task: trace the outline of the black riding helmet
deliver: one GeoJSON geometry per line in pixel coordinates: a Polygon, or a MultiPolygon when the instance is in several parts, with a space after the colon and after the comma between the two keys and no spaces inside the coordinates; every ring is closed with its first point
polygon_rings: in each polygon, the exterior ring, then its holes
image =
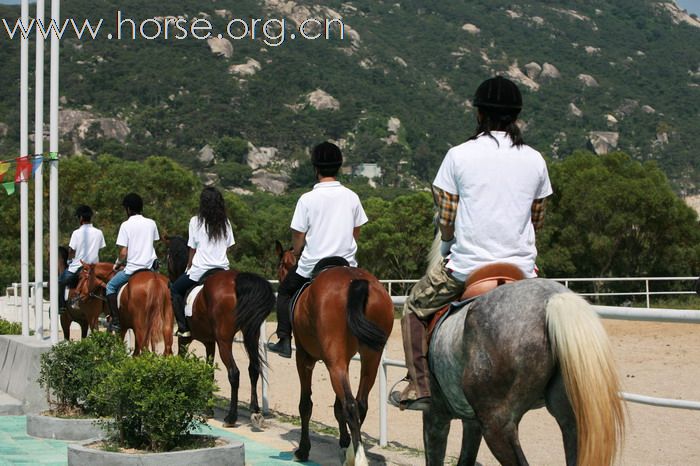
{"type": "Polygon", "coordinates": [[[338,168],[343,164],[343,159],[341,151],[335,144],[328,142],[324,142],[314,147],[311,158],[312,165],[316,167],[325,168],[338,168]]]}
{"type": "Polygon", "coordinates": [[[516,84],[509,80],[499,76],[484,81],[477,89],[475,95],[473,105],[483,112],[488,113],[507,114],[517,116],[522,108],[522,96],[516,84]]]}
{"type": "Polygon", "coordinates": [[[123,199],[122,205],[126,208],[132,212],[137,213],[141,213],[143,208],[143,200],[138,194],[134,193],[128,193],[123,199]]]}
{"type": "Polygon", "coordinates": [[[93,214],[92,210],[89,206],[85,205],[81,205],[76,208],[75,215],[78,219],[83,219],[87,221],[90,221],[93,214]]]}

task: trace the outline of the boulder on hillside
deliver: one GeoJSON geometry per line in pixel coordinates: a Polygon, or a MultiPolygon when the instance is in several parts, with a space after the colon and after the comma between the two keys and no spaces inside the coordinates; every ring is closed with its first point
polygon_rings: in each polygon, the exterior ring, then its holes
{"type": "Polygon", "coordinates": [[[599,85],[596,79],[592,76],[588,74],[579,74],[577,77],[578,80],[582,82],[585,87],[598,87],[599,85]]]}
{"type": "Polygon", "coordinates": [[[462,29],[470,34],[474,35],[478,35],[480,32],[480,28],[479,28],[473,24],[469,23],[467,23],[462,26],[462,29]]]}
{"type": "Polygon", "coordinates": [[[275,158],[280,150],[274,147],[257,147],[249,142],[248,145],[248,153],[246,157],[246,162],[248,166],[254,170],[264,167],[271,163],[275,158]]]}
{"type": "Polygon", "coordinates": [[[208,45],[209,45],[211,52],[217,55],[223,56],[226,58],[231,58],[233,55],[233,46],[230,40],[226,38],[212,37],[206,40],[208,45]]]}
{"type": "Polygon", "coordinates": [[[254,59],[249,58],[246,63],[237,65],[231,65],[228,70],[230,74],[234,74],[240,76],[252,76],[256,74],[261,68],[261,63],[254,59]]]}
{"type": "Polygon", "coordinates": [[[511,79],[525,86],[531,90],[535,91],[539,90],[540,85],[521,71],[516,62],[512,64],[506,72],[506,75],[511,79]]]}
{"type": "Polygon", "coordinates": [[[553,65],[549,63],[544,63],[542,66],[542,71],[540,75],[540,79],[557,79],[561,78],[561,74],[559,70],[553,65]]]}
{"type": "Polygon", "coordinates": [[[211,146],[207,144],[200,150],[197,157],[198,161],[206,166],[210,165],[214,162],[215,158],[214,150],[211,146]]]}
{"type": "Polygon", "coordinates": [[[332,111],[340,109],[340,104],[338,100],[326,92],[321,89],[317,89],[306,96],[306,102],[313,107],[318,110],[330,110],[332,111]]]}
{"type": "Polygon", "coordinates": [[[619,132],[599,131],[593,131],[589,133],[589,144],[592,150],[598,155],[603,155],[615,150],[618,146],[619,136],[619,132]]]}
{"type": "Polygon", "coordinates": [[[271,173],[265,170],[258,170],[254,172],[251,180],[253,185],[254,185],[263,191],[275,194],[283,194],[286,190],[291,180],[288,176],[283,174],[271,173]]]}
{"type": "Polygon", "coordinates": [[[524,66],[525,72],[526,75],[530,78],[534,80],[538,78],[542,71],[542,68],[538,63],[534,62],[530,62],[524,66]]]}
{"type": "Polygon", "coordinates": [[[583,116],[583,112],[573,103],[569,103],[569,113],[574,116],[579,118],[583,116]]]}
{"type": "Polygon", "coordinates": [[[216,9],[215,8],[214,13],[218,16],[225,19],[232,18],[233,15],[231,11],[227,9],[216,9]]]}

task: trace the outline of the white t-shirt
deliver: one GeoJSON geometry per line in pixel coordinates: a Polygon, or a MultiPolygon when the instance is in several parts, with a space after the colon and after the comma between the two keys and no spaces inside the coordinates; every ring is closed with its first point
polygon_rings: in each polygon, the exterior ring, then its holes
{"type": "Polygon", "coordinates": [[[199,281],[202,275],[207,271],[216,268],[229,269],[229,262],[227,256],[227,249],[235,244],[231,226],[227,220],[226,234],[225,238],[212,241],[208,237],[205,224],[199,221],[198,216],[193,216],[189,223],[189,235],[188,246],[196,251],[193,258],[191,267],[188,274],[189,278],[194,281],[199,281]]]}
{"type": "Polygon", "coordinates": [[[493,131],[494,138],[484,135],[450,149],[444,159],[433,184],[445,192],[460,195],[455,226],[456,243],[452,246],[447,267],[463,275],[468,275],[479,267],[495,262],[507,262],[518,266],[528,278],[536,276],[534,269],[537,254],[534,228],[531,221],[531,207],[534,200],[548,197],[552,192],[546,164],[540,153],[528,146],[515,147],[507,133],[493,131]]]}
{"type": "Polygon", "coordinates": [[[358,266],[355,257],[357,245],[353,235],[354,228],[364,225],[368,220],[358,196],[351,190],[343,186],[337,181],[319,183],[314,186],[313,190],[302,195],[298,201],[290,227],[294,230],[306,234],[306,244],[299,261],[296,273],[304,277],[308,278],[317,262],[325,257],[336,256],[344,257],[353,266],[358,266]]]}
{"type": "Polygon", "coordinates": [[[141,269],[150,268],[157,257],[153,244],[153,242],[159,240],[159,236],[156,224],[152,219],[146,218],[139,214],[132,216],[126,221],[121,224],[116,242],[117,246],[128,247],[127,264],[124,270],[126,274],[131,274],[141,269]]]}
{"type": "Polygon", "coordinates": [[[69,245],[70,248],[76,252],[68,268],[71,273],[76,273],[82,265],[81,261],[91,264],[99,263],[99,250],[105,247],[106,245],[102,231],[96,228],[91,224],[83,224],[72,233],[69,245]]]}

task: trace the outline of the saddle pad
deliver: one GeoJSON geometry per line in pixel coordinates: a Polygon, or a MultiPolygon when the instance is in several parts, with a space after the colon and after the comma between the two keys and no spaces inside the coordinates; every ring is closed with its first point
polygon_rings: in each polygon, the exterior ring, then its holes
{"type": "Polygon", "coordinates": [[[473,299],[465,301],[452,303],[449,310],[436,325],[429,343],[429,349],[428,358],[431,374],[439,387],[444,399],[456,417],[470,419],[474,419],[475,415],[462,390],[462,377],[465,364],[465,356],[461,348],[463,339],[465,320],[471,306],[473,299]]]}
{"type": "Polygon", "coordinates": [[[121,287],[118,291],[117,298],[117,309],[120,309],[121,307],[121,297],[124,291],[127,287],[128,285],[128,281],[126,284],[121,287]]]}
{"type": "Polygon", "coordinates": [[[197,285],[191,289],[186,298],[185,311],[185,317],[191,317],[193,312],[193,306],[196,298],[202,289],[204,285],[197,285]]]}

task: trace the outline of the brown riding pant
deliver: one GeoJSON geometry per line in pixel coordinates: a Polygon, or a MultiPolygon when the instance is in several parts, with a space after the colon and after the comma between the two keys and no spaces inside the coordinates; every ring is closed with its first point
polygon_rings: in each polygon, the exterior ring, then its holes
{"type": "Polygon", "coordinates": [[[400,396],[403,401],[411,400],[430,396],[430,382],[429,367],[427,357],[428,348],[427,331],[426,327],[431,316],[443,307],[461,296],[464,289],[464,282],[455,279],[445,267],[443,261],[433,265],[412,289],[404,305],[404,315],[401,322],[403,341],[407,367],[410,380],[409,384],[400,396]]]}

